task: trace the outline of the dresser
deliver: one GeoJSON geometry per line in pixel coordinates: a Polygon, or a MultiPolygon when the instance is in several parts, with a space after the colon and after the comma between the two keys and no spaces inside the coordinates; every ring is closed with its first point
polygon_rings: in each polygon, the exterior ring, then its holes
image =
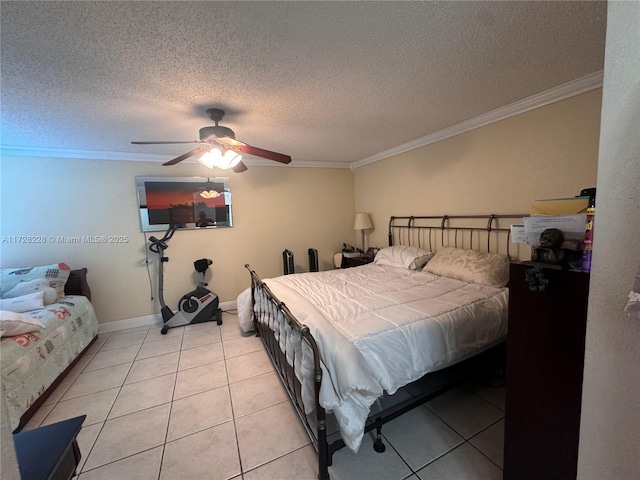
{"type": "Polygon", "coordinates": [[[542,291],[533,291],[526,279],[527,272],[535,266],[525,263],[513,263],[510,268],[507,352],[507,379],[505,415],[504,480],[576,479],[587,308],[590,274],[557,269],[552,266],[528,272],[534,288],[547,284],[542,291]]]}

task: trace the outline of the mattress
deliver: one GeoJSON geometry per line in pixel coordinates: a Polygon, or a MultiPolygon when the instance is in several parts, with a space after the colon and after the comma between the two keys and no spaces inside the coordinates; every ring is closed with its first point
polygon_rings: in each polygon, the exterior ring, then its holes
{"type": "Polygon", "coordinates": [[[18,427],[20,418],[28,409],[91,342],[98,333],[98,323],[93,306],[85,296],[66,296],[42,309],[24,312],[43,323],[45,328],[32,333],[2,338],[1,345],[1,369],[3,394],[6,398],[12,429],[18,427]]]}
{"type": "MultiPolygon", "coordinates": [[[[506,336],[508,290],[391,266],[369,264],[360,267],[307,274],[288,275],[264,281],[276,296],[285,303],[299,321],[309,327],[320,349],[323,372],[320,400],[322,406],[336,414],[345,443],[353,450],[358,449],[369,408],[384,391],[392,395],[399,388],[431,372],[450,366],[474,355],[502,341],[506,336]]],[[[290,338],[290,327],[275,324],[276,319],[267,317],[291,363],[298,367],[296,372],[303,385],[303,397],[306,411],[310,395],[309,372],[312,366],[305,350],[306,344],[290,338]]],[[[238,313],[246,312],[246,293],[239,298],[238,313]]],[[[240,318],[243,328],[247,327],[246,318],[240,318]]],[[[258,297],[255,308],[263,308],[258,297]]]]}

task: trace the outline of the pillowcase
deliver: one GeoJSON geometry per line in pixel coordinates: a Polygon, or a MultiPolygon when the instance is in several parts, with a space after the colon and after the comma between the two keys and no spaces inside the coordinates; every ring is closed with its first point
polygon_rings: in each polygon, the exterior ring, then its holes
{"type": "Polygon", "coordinates": [[[424,270],[429,273],[465,281],[483,284],[496,287],[504,287],[509,281],[509,260],[507,256],[491,253],[482,253],[475,251],[448,247],[437,252],[427,265],[424,270]]]}
{"type": "Polygon", "coordinates": [[[20,335],[40,330],[46,327],[41,322],[24,314],[0,310],[0,336],[4,337],[20,335]]]}
{"type": "Polygon", "coordinates": [[[0,301],[0,309],[7,311],[20,313],[32,310],[41,309],[44,305],[43,301],[44,293],[43,291],[32,293],[18,297],[2,299],[0,301]]]}
{"type": "Polygon", "coordinates": [[[382,248],[375,256],[374,262],[379,265],[384,265],[408,268],[412,270],[421,270],[427,262],[435,255],[431,251],[424,250],[414,246],[405,246],[399,245],[382,248]]]}
{"type": "Polygon", "coordinates": [[[55,302],[58,297],[57,291],[53,288],[49,286],[49,282],[45,279],[41,278],[28,281],[21,281],[10,290],[4,294],[3,298],[12,298],[19,297],[40,291],[44,292],[43,302],[45,306],[54,302],[55,302]]]}
{"type": "Polygon", "coordinates": [[[15,287],[21,281],[25,282],[37,279],[44,279],[48,282],[49,286],[55,289],[59,298],[64,297],[64,287],[70,274],[70,269],[68,265],[64,263],[57,263],[55,264],[35,267],[17,268],[6,268],[0,270],[0,297],[4,297],[6,293],[15,287]]]}

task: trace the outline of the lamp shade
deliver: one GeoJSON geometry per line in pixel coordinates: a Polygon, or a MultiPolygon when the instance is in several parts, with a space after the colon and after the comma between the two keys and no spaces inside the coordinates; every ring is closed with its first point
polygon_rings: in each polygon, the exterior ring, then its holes
{"type": "Polygon", "coordinates": [[[356,215],[354,225],[354,230],[363,230],[373,228],[373,225],[369,213],[365,212],[357,212],[356,215]]]}

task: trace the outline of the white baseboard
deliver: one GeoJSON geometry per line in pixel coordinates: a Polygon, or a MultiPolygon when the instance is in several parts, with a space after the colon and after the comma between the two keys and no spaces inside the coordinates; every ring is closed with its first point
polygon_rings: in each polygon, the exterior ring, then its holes
{"type": "Polygon", "coordinates": [[[237,304],[236,299],[232,301],[222,302],[219,304],[219,308],[223,310],[223,312],[225,312],[231,310],[237,310],[237,304]]]}
{"type": "Polygon", "coordinates": [[[157,325],[159,328],[162,324],[162,318],[160,314],[153,314],[144,316],[104,323],[99,324],[99,333],[107,333],[134,328],[146,326],[157,325]]]}
{"type": "MultiPolygon", "coordinates": [[[[161,315],[158,313],[149,315],[99,324],[99,333],[109,333],[128,329],[154,325],[159,327],[163,324],[161,315]]],[[[218,307],[224,312],[237,309],[237,302],[235,301],[221,302],[218,307]]]]}

